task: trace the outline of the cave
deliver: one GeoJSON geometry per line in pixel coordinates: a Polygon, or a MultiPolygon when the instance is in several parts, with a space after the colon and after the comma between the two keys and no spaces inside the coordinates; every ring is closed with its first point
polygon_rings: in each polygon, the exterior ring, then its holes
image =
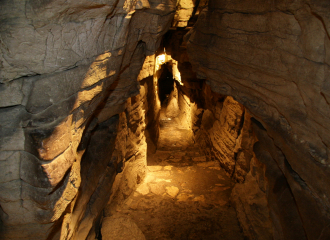
{"type": "Polygon", "coordinates": [[[329,166],[330,124],[330,57],[330,3],[326,0],[268,1],[264,0],[150,0],[14,1],[2,0],[0,6],[0,239],[72,240],[127,239],[225,239],[330,240],[330,170],[329,166]]]}

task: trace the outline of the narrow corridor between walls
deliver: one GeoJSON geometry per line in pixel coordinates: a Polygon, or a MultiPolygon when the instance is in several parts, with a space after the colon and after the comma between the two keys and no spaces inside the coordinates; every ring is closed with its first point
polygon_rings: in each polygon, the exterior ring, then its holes
{"type": "Polygon", "coordinates": [[[122,235],[126,234],[125,239],[146,239],[151,240],[162,239],[198,239],[202,240],[213,239],[244,239],[243,234],[239,226],[235,210],[231,205],[229,201],[232,189],[235,183],[220,166],[218,161],[212,161],[205,156],[197,143],[194,143],[192,130],[181,125],[178,118],[167,118],[164,105],[160,113],[160,133],[157,152],[148,156],[147,169],[147,175],[134,192],[120,205],[115,208],[108,207],[105,211],[105,216],[107,220],[103,222],[101,235],[107,239],[117,233],[122,235]],[[131,231],[122,232],[123,224],[131,231]]]}

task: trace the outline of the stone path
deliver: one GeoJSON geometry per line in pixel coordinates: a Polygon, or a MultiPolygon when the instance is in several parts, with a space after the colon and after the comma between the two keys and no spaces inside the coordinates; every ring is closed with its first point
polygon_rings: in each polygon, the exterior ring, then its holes
{"type": "Polygon", "coordinates": [[[186,129],[182,129],[175,119],[171,120],[165,118],[161,115],[161,129],[158,149],[156,153],[148,158],[148,173],[146,179],[141,183],[137,189],[125,202],[119,212],[130,216],[142,231],[147,240],[166,240],[174,239],[181,240],[190,239],[197,240],[220,239],[237,240],[244,239],[236,217],[236,212],[229,202],[230,193],[234,184],[226,174],[215,161],[207,161],[206,157],[200,153],[197,145],[193,143],[191,130],[186,129]]]}

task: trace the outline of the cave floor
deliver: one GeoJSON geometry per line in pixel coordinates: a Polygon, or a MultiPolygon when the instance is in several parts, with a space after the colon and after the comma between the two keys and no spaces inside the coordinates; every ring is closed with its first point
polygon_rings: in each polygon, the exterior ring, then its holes
{"type": "Polygon", "coordinates": [[[148,156],[148,172],[146,178],[124,203],[119,211],[130,216],[142,231],[148,240],[183,239],[201,240],[218,239],[238,240],[244,238],[237,219],[235,210],[230,204],[229,198],[234,183],[219,166],[218,162],[210,161],[199,150],[199,146],[192,141],[192,131],[181,127],[175,119],[169,119],[162,117],[158,150],[154,155],[148,156]]]}

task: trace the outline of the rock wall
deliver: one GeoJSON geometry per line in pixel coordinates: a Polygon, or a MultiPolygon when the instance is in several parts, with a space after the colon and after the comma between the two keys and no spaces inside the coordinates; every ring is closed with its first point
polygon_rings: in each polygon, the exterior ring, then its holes
{"type": "Polygon", "coordinates": [[[180,114],[178,117],[183,125],[188,127],[193,130],[195,136],[195,140],[201,147],[201,151],[203,151],[209,160],[219,161],[222,168],[226,170],[229,175],[238,182],[243,183],[245,179],[245,175],[250,171],[250,162],[253,156],[253,146],[257,139],[253,132],[251,121],[251,117],[248,111],[239,103],[229,96],[224,96],[213,92],[208,85],[199,80],[199,84],[193,85],[191,81],[189,86],[179,86],[179,98],[180,114]]]}
{"type": "Polygon", "coordinates": [[[132,97],[127,100],[126,108],[124,112],[111,118],[110,120],[115,119],[116,123],[115,136],[112,131],[113,140],[109,141],[106,136],[101,136],[98,130],[100,128],[109,133],[109,127],[102,125],[95,130],[93,130],[88,147],[82,159],[81,168],[82,166],[81,175],[82,180],[75,205],[74,210],[66,214],[62,225],[61,234],[61,239],[87,239],[87,237],[96,236],[99,232],[97,220],[102,217],[102,211],[107,204],[111,195],[116,192],[116,188],[112,188],[117,174],[120,174],[120,184],[124,195],[128,196],[140,181],[144,178],[146,169],[146,158],[147,146],[145,136],[145,117],[146,95],[145,89],[142,85],[139,95],[132,97]]]}
{"type": "MultiPolygon", "coordinates": [[[[195,136],[194,140],[205,154],[208,160],[219,161],[222,168],[226,170],[227,174],[238,182],[233,189],[231,197],[231,203],[235,206],[238,219],[245,236],[249,239],[273,239],[273,237],[280,239],[286,239],[283,235],[279,237],[275,235],[273,229],[275,224],[283,233],[283,228],[289,226],[295,230],[285,230],[295,234],[290,235],[291,239],[297,239],[302,236],[295,232],[298,229],[300,233],[304,233],[302,228],[296,229],[293,223],[300,222],[300,218],[296,213],[293,199],[288,194],[287,184],[283,175],[278,171],[276,177],[282,178],[281,187],[277,186],[280,190],[276,194],[269,192],[269,188],[274,188],[274,174],[269,171],[269,163],[266,168],[266,162],[257,160],[263,157],[259,154],[256,158],[255,152],[257,153],[255,146],[260,144],[253,128],[253,122],[249,113],[241,104],[235,101],[232,97],[219,94],[212,91],[210,87],[201,80],[183,79],[184,85],[178,87],[179,91],[179,98],[180,114],[178,117],[183,125],[192,129],[195,136]],[[275,221],[274,225],[271,220],[275,221]]],[[[264,150],[267,146],[262,146],[260,150],[264,150]]],[[[279,170],[272,166],[272,171],[279,170]]]]}
{"type": "MultiPolygon", "coordinates": [[[[146,56],[151,55],[158,49],[162,36],[170,26],[176,10],[176,1],[103,1],[27,1],[0,1],[0,32],[1,36],[0,53],[0,89],[1,93],[0,108],[0,193],[1,238],[10,239],[58,239],[62,227],[62,239],[83,239],[89,232],[110,193],[110,189],[117,171],[111,164],[119,153],[113,148],[117,133],[118,114],[125,110],[136,103],[127,104],[127,99],[138,94],[140,86],[137,79],[146,56]]],[[[127,134],[144,134],[142,130],[133,124],[127,127],[133,132],[127,134]]],[[[137,146],[135,142],[129,142],[127,147],[131,152],[124,159],[137,153],[133,151],[137,146]]]]}
{"type": "Polygon", "coordinates": [[[260,239],[269,240],[273,239],[273,228],[269,212],[267,198],[265,193],[260,189],[256,180],[254,176],[253,177],[250,172],[246,177],[244,184],[236,184],[232,192],[231,199],[234,204],[237,214],[238,219],[243,230],[245,236],[249,239],[260,239]]]}
{"type": "Polygon", "coordinates": [[[329,43],[329,1],[302,0],[290,2],[284,1],[221,1],[209,0],[209,7],[201,13],[196,24],[186,37],[189,59],[199,78],[205,79],[213,91],[225,95],[229,95],[245,106],[255,119],[254,130],[259,141],[254,147],[257,159],[266,166],[266,176],[269,186],[267,192],[275,239],[328,239],[330,235],[329,221],[330,223],[329,180],[329,112],[329,43]],[[284,208],[290,212],[283,211],[281,207],[290,205],[292,209],[284,208]],[[290,217],[293,224],[288,223],[290,217]],[[289,224],[291,229],[286,228],[289,224]]]}
{"type": "Polygon", "coordinates": [[[148,148],[147,147],[148,154],[156,152],[159,135],[159,131],[160,127],[159,120],[160,115],[161,103],[158,94],[158,80],[162,73],[162,69],[160,66],[164,62],[155,54],[146,57],[145,61],[138,77],[138,82],[139,80],[141,85],[143,84],[146,91],[147,102],[146,111],[146,115],[145,119],[146,123],[146,129],[145,131],[148,148]]]}

